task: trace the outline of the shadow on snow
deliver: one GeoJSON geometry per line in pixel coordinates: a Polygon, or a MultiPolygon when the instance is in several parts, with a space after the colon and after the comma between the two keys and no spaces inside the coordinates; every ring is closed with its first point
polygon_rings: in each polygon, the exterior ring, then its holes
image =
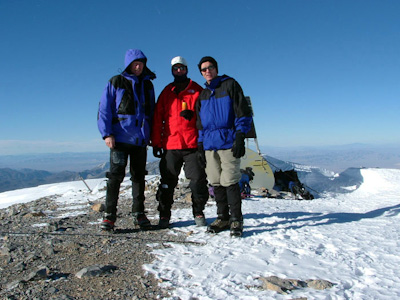
{"type": "Polygon", "coordinates": [[[249,236],[267,231],[270,231],[282,229],[297,229],[308,226],[316,226],[336,224],[355,222],[367,219],[376,218],[385,215],[388,217],[394,217],[400,213],[400,204],[397,205],[381,208],[364,213],[318,213],[296,212],[288,212],[268,214],[246,214],[244,218],[247,219],[261,219],[277,217],[277,218],[284,219],[273,223],[263,223],[258,225],[256,229],[248,230],[252,227],[245,227],[244,235],[249,236]],[[293,224],[295,223],[302,223],[300,224],[293,224]]]}

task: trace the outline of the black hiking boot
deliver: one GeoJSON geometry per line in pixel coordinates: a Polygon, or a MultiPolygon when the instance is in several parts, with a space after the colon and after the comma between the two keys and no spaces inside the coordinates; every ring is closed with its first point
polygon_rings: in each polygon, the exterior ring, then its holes
{"type": "Polygon", "coordinates": [[[226,230],[230,228],[230,224],[229,220],[223,220],[218,218],[208,226],[207,231],[207,232],[212,233],[218,233],[222,231],[226,230]]]}
{"type": "Polygon", "coordinates": [[[146,230],[151,228],[151,224],[147,217],[146,217],[145,213],[141,212],[142,213],[133,213],[133,222],[135,226],[139,226],[141,230],[146,230]]]}
{"type": "Polygon", "coordinates": [[[158,225],[159,229],[166,229],[170,227],[170,219],[166,217],[160,217],[158,225]]]}
{"type": "Polygon", "coordinates": [[[233,237],[241,237],[243,232],[243,223],[244,222],[235,220],[231,222],[230,227],[230,236],[233,237]]]}

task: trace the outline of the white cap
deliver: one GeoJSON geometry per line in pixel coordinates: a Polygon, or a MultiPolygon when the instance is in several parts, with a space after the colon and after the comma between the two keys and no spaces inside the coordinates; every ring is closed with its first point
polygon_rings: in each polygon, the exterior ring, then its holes
{"type": "Polygon", "coordinates": [[[173,66],[177,64],[181,64],[187,67],[187,63],[185,59],[184,58],[180,56],[178,56],[174,57],[171,61],[171,66],[173,66]]]}

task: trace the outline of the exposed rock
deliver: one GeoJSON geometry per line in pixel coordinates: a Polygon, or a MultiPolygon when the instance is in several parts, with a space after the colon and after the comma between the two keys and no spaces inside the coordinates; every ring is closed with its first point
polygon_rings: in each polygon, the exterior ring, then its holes
{"type": "Polygon", "coordinates": [[[92,210],[96,211],[97,212],[103,212],[105,209],[105,207],[103,203],[96,203],[92,205],[92,210]]]}
{"type": "Polygon", "coordinates": [[[45,217],[46,215],[41,211],[37,212],[30,212],[26,213],[23,217],[25,218],[40,217],[45,217]]]}
{"type": "Polygon", "coordinates": [[[334,286],[334,284],[328,281],[324,280],[307,280],[306,282],[308,287],[320,290],[322,290],[330,288],[334,286]]]}
{"type": "Polygon", "coordinates": [[[0,256],[9,256],[10,254],[10,249],[7,247],[3,247],[1,248],[0,249],[0,256]]]}
{"type": "Polygon", "coordinates": [[[31,281],[47,279],[49,275],[50,271],[48,267],[46,266],[42,266],[34,272],[30,273],[25,280],[27,281],[31,281]]]}
{"type": "Polygon", "coordinates": [[[17,287],[21,282],[20,280],[17,280],[13,281],[5,285],[6,290],[11,290],[17,287]]]}
{"type": "Polygon", "coordinates": [[[328,281],[324,280],[305,280],[305,281],[294,279],[283,279],[276,276],[270,276],[268,277],[259,277],[258,279],[262,281],[264,289],[269,290],[275,291],[281,294],[287,294],[291,292],[291,291],[295,289],[309,287],[307,288],[312,288],[320,290],[331,288],[334,284],[328,281]]]}
{"type": "Polygon", "coordinates": [[[191,203],[192,201],[191,194],[187,194],[183,197],[183,201],[188,202],[186,203],[191,203]]]}
{"type": "Polygon", "coordinates": [[[94,266],[85,267],[75,274],[76,277],[80,278],[84,277],[97,276],[107,273],[109,273],[117,269],[117,267],[116,266],[108,265],[107,266],[101,265],[92,265],[94,266]]]}

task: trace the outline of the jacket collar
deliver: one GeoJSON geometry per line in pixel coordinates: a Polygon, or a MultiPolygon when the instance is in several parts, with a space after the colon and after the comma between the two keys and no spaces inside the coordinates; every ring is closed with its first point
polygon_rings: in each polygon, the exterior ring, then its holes
{"type": "Polygon", "coordinates": [[[223,76],[218,76],[211,81],[209,85],[206,81],[205,85],[206,87],[207,88],[213,91],[224,81],[231,78],[232,77],[230,77],[226,75],[221,75],[223,76]]]}

